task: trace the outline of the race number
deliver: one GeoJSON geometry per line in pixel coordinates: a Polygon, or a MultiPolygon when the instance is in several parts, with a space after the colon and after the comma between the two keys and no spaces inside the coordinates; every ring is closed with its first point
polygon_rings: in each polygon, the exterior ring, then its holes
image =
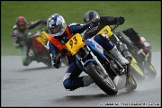
{"type": "Polygon", "coordinates": [[[103,34],[103,33],[107,35],[109,37],[110,37],[114,34],[113,33],[111,30],[110,26],[107,26],[107,25],[99,31],[98,34],[103,34]]]}
{"type": "Polygon", "coordinates": [[[73,55],[82,47],[86,44],[82,41],[82,38],[80,34],[78,33],[74,35],[65,45],[67,48],[71,53],[73,55]]]}
{"type": "Polygon", "coordinates": [[[37,41],[40,42],[43,46],[48,40],[48,34],[47,33],[43,31],[43,32],[40,33],[40,35],[36,37],[37,41]]]}

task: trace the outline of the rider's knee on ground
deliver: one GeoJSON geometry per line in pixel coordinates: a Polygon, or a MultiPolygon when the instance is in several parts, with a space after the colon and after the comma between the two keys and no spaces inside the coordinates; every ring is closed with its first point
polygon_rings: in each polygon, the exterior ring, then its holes
{"type": "Polygon", "coordinates": [[[64,84],[65,89],[73,89],[72,82],[69,78],[67,80],[66,78],[63,82],[63,86],[64,84]]]}
{"type": "Polygon", "coordinates": [[[24,67],[25,66],[28,66],[30,64],[27,62],[23,62],[24,67]]]}
{"type": "Polygon", "coordinates": [[[80,87],[83,87],[84,86],[83,82],[78,81],[80,80],[77,81],[77,78],[75,81],[69,78],[65,79],[63,82],[63,86],[64,84],[65,89],[72,90],[74,90],[80,87]]]}
{"type": "Polygon", "coordinates": [[[22,61],[24,66],[28,66],[30,63],[28,59],[29,58],[24,58],[23,61],[22,61]]]}

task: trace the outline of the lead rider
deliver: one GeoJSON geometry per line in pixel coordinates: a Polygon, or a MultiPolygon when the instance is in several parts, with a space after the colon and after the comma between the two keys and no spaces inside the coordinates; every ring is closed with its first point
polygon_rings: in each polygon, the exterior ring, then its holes
{"type": "MultiPolygon", "coordinates": [[[[74,90],[80,87],[84,87],[89,85],[93,83],[93,81],[90,76],[83,76],[79,77],[82,71],[77,65],[75,60],[75,56],[69,55],[67,55],[68,50],[66,49],[65,44],[73,35],[77,33],[81,33],[85,30],[92,24],[96,24],[95,20],[83,25],[78,24],[74,25],[66,25],[66,23],[64,19],[60,14],[56,13],[55,13],[48,18],[47,23],[48,28],[50,33],[49,38],[49,47],[53,56],[53,62],[54,62],[53,66],[57,68],[61,67],[60,66],[60,58],[58,54],[58,52],[60,52],[64,54],[64,55],[68,57],[69,65],[67,70],[64,76],[63,80],[63,84],[65,88],[70,90],[74,90]]],[[[103,36],[102,35],[99,35],[95,36],[95,42],[96,40],[99,44],[102,43],[101,46],[103,46],[115,56],[119,61],[123,65],[124,65],[128,64],[128,60],[124,58],[121,54],[112,43],[112,42],[103,36]]]]}

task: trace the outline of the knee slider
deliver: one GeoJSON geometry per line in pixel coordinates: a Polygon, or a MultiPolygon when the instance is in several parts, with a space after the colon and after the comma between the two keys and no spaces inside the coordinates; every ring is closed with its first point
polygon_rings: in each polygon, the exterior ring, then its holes
{"type": "Polygon", "coordinates": [[[26,66],[30,65],[26,62],[23,62],[24,67],[25,66],[26,66]]]}
{"type": "Polygon", "coordinates": [[[72,85],[72,80],[71,82],[70,78],[68,78],[64,80],[63,83],[64,87],[67,89],[74,89],[72,85]]]}
{"type": "Polygon", "coordinates": [[[23,60],[23,64],[24,66],[28,66],[29,64],[28,59],[26,58],[24,59],[23,60]]]}

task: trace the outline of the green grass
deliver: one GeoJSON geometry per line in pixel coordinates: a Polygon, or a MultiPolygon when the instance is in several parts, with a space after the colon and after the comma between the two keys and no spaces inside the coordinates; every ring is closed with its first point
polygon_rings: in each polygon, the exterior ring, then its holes
{"type": "Polygon", "coordinates": [[[20,55],[21,53],[20,49],[17,49],[13,47],[12,37],[11,39],[12,28],[15,23],[16,18],[21,15],[26,17],[28,21],[35,21],[39,19],[46,19],[51,15],[55,13],[58,13],[62,15],[65,19],[67,23],[68,24],[74,22],[83,23],[83,17],[85,12],[92,9],[97,10],[100,15],[119,16],[125,16],[126,20],[124,24],[118,27],[117,30],[123,30],[131,27],[136,29],[135,30],[139,33],[140,36],[144,36],[149,42],[152,45],[153,51],[160,51],[161,49],[161,16],[160,9],[161,4],[160,1],[106,1],[55,1],[2,1],[1,4],[1,55],[20,55]]]}

